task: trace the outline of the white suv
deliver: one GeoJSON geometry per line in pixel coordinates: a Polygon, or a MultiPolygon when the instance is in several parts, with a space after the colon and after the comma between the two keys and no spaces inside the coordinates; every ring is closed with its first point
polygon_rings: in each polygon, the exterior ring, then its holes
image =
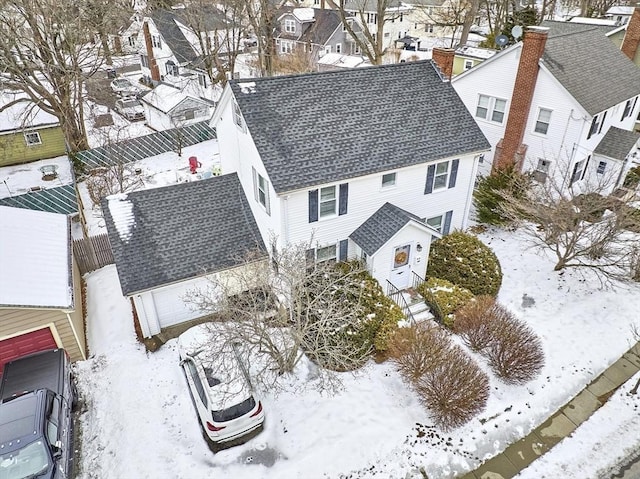
{"type": "Polygon", "coordinates": [[[208,341],[206,325],[200,325],[189,329],[178,338],[178,348],[181,366],[185,374],[191,395],[203,429],[210,441],[217,447],[239,442],[250,433],[263,427],[264,413],[261,402],[255,398],[248,371],[235,348],[230,347],[229,350],[218,350],[208,341]]]}

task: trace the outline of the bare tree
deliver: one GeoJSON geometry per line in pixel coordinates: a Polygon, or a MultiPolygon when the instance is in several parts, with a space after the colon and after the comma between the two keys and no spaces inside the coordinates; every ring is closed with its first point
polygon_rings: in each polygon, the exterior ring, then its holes
{"type": "Polygon", "coordinates": [[[363,319],[361,303],[363,298],[359,276],[362,267],[352,264],[345,268],[326,263],[311,266],[307,261],[308,243],[285,247],[269,262],[255,252],[250,252],[242,258],[242,267],[210,276],[209,287],[192,290],[184,298],[193,308],[212,313],[217,322],[211,333],[213,342],[220,346],[236,342],[243,344],[249,356],[263,358],[253,362],[253,377],[265,388],[277,387],[282,376],[293,371],[305,355],[317,366],[316,374],[322,387],[333,385],[336,377],[332,372],[351,370],[360,366],[368,359],[371,349],[360,345],[352,339],[363,319]]]}
{"type": "Polygon", "coordinates": [[[257,38],[258,56],[258,64],[261,76],[272,76],[274,73],[274,67],[273,63],[277,54],[275,48],[275,42],[277,14],[280,4],[279,2],[272,0],[242,0],[244,5],[249,24],[257,38]]]}
{"type": "Polygon", "coordinates": [[[280,74],[291,74],[311,72],[315,70],[311,48],[306,50],[297,45],[291,53],[279,55],[274,59],[274,71],[280,74]]]}
{"type": "Polygon", "coordinates": [[[0,111],[20,102],[35,103],[44,111],[58,117],[64,134],[68,150],[72,153],[88,148],[83,112],[85,79],[94,74],[99,67],[102,53],[100,44],[91,44],[87,27],[87,13],[85,3],[72,0],[5,0],[0,11],[0,65],[2,86],[23,92],[25,96],[3,105],[0,111]]]}
{"type": "Polygon", "coordinates": [[[417,7],[424,17],[426,22],[431,23],[442,29],[445,35],[451,35],[450,43],[446,46],[451,48],[455,47],[458,43],[462,45],[466,44],[470,30],[478,10],[479,0],[452,0],[445,2],[441,7],[417,7]],[[456,39],[458,32],[461,32],[459,43],[456,39]]]}
{"type": "Polygon", "coordinates": [[[134,8],[135,0],[84,0],[86,8],[86,17],[88,26],[94,30],[101,45],[106,64],[113,65],[111,49],[109,45],[109,35],[113,35],[117,34],[121,27],[125,26],[130,20],[134,12],[134,8]]]}
{"type": "Polygon", "coordinates": [[[534,246],[551,252],[556,257],[555,272],[570,267],[591,268],[603,277],[628,279],[633,259],[634,247],[637,243],[637,236],[629,230],[638,230],[639,225],[637,211],[624,202],[608,194],[615,179],[603,174],[601,180],[585,174],[580,177],[575,177],[580,171],[575,169],[571,178],[561,178],[557,175],[549,175],[542,184],[535,185],[519,197],[505,190],[500,206],[506,217],[520,225],[530,223],[523,230],[534,246]]]}
{"type": "Polygon", "coordinates": [[[390,45],[389,40],[385,40],[385,26],[394,21],[404,14],[400,8],[400,3],[396,0],[327,0],[327,4],[338,11],[344,28],[353,41],[372,64],[381,64],[390,45]]]}
{"type": "Polygon", "coordinates": [[[211,84],[226,83],[227,73],[234,73],[237,56],[240,50],[242,38],[242,24],[246,17],[246,2],[242,0],[192,0],[187,8],[183,10],[181,14],[190,28],[196,35],[195,41],[200,54],[198,65],[205,73],[211,84]]]}

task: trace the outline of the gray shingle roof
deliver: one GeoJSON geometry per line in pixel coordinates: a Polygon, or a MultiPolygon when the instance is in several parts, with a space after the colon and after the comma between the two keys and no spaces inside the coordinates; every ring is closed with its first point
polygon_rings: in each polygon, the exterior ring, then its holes
{"type": "Polygon", "coordinates": [[[372,255],[377,251],[410,221],[413,220],[421,224],[426,226],[424,222],[416,216],[388,202],[387,202],[374,213],[352,233],[349,237],[364,250],[367,255],[372,255]]]}
{"type": "Polygon", "coordinates": [[[580,25],[575,28],[565,26],[557,26],[555,21],[543,24],[551,28],[542,59],[543,63],[556,78],[589,114],[594,115],[640,93],[640,69],[630,60],[606,37],[602,28],[588,25],[580,25]]]}
{"type": "Polygon", "coordinates": [[[265,247],[236,173],[208,179],[129,193],[126,200],[132,202],[132,211],[135,223],[131,230],[131,235],[126,242],[121,237],[116,226],[120,220],[117,213],[115,223],[109,200],[103,199],[102,207],[123,293],[127,295],[183,280],[230,268],[238,264],[238,256],[258,248],[266,254],[265,247]]]}
{"type": "Polygon", "coordinates": [[[594,151],[594,153],[609,157],[614,159],[623,160],[629,154],[640,138],[640,134],[632,131],[625,130],[615,127],[611,127],[602,139],[594,151]]]}
{"type": "Polygon", "coordinates": [[[242,92],[241,85],[249,80],[236,80],[229,83],[274,187],[278,193],[309,187],[489,149],[490,145],[450,84],[442,81],[430,62],[423,61],[339,71],[254,79],[255,87],[242,92]]]}
{"type": "Polygon", "coordinates": [[[184,35],[178,24],[178,22],[188,26],[193,24],[207,31],[212,31],[224,27],[225,23],[224,15],[214,7],[205,6],[200,8],[197,12],[187,8],[172,10],[157,9],[152,11],[149,16],[152,18],[156,27],[180,64],[191,62],[197,59],[198,55],[191,44],[184,35]]]}
{"type": "MultiPolygon", "coordinates": [[[[328,41],[333,33],[341,24],[341,19],[337,10],[321,9],[313,8],[314,16],[313,21],[303,22],[303,30],[300,36],[295,35],[282,31],[282,22],[279,22],[277,26],[279,38],[292,39],[301,42],[323,45],[328,41]]],[[[294,7],[286,6],[279,10],[277,17],[279,18],[283,15],[288,14],[293,17],[294,7]]]]}

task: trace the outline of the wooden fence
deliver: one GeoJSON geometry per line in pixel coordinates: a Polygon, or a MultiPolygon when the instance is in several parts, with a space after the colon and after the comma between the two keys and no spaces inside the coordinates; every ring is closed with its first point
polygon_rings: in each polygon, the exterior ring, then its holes
{"type": "Polygon", "coordinates": [[[98,269],[109,264],[113,264],[114,260],[113,255],[107,234],[96,235],[88,238],[75,240],[73,242],[73,247],[74,255],[81,273],[84,274],[98,269]]]}

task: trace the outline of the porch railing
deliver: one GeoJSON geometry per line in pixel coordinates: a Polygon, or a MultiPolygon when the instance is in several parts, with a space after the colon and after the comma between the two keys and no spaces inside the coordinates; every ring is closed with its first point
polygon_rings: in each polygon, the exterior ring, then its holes
{"type": "Polygon", "coordinates": [[[387,294],[401,309],[406,318],[409,320],[412,325],[416,322],[407,302],[403,295],[401,290],[399,289],[388,280],[387,281],[387,294]]]}
{"type": "Polygon", "coordinates": [[[425,289],[418,292],[418,286],[425,282],[426,280],[412,270],[412,288],[421,295],[424,299],[436,321],[443,323],[444,317],[442,311],[434,295],[429,291],[425,289]]]}

